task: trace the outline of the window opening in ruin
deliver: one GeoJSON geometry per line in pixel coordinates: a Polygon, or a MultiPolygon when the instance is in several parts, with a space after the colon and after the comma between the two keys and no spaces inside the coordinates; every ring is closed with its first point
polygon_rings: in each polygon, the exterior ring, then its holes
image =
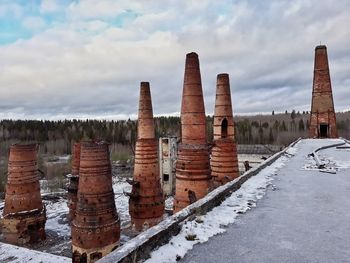
{"type": "Polygon", "coordinates": [[[326,124],[320,124],[320,130],[319,137],[323,138],[327,138],[328,136],[327,137],[328,131],[328,125],[326,124]]]}
{"type": "Polygon", "coordinates": [[[80,263],[87,263],[87,254],[85,253],[83,253],[80,259],[80,263]]]}
{"type": "Polygon", "coordinates": [[[169,174],[163,174],[163,181],[165,182],[169,181],[169,174]]]}
{"type": "Polygon", "coordinates": [[[80,253],[76,251],[73,253],[72,262],[75,263],[80,263],[80,253]]]}
{"type": "Polygon", "coordinates": [[[96,253],[92,253],[90,256],[90,259],[94,261],[98,260],[98,259],[102,258],[102,253],[100,252],[94,252],[96,253]]]}
{"type": "Polygon", "coordinates": [[[226,118],[224,118],[221,124],[221,138],[227,138],[227,136],[228,122],[226,118]]]}
{"type": "Polygon", "coordinates": [[[30,224],[29,226],[28,224],[27,232],[30,239],[29,243],[30,242],[36,242],[38,239],[39,238],[38,233],[39,228],[38,225],[34,224],[30,224]]]}

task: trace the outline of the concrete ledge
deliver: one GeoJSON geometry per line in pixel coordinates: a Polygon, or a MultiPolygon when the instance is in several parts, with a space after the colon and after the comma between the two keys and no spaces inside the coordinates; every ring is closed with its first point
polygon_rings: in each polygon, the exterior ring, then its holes
{"type": "Polygon", "coordinates": [[[250,170],[234,180],[224,185],[217,188],[201,199],[185,208],[172,216],[168,217],[157,225],[145,231],[129,241],[119,248],[109,254],[98,261],[100,263],[132,263],[149,258],[151,252],[156,248],[168,242],[172,236],[177,235],[181,229],[181,223],[187,219],[192,220],[194,219],[196,215],[204,214],[222,203],[227,197],[240,188],[243,183],[253,176],[259,173],[263,169],[268,166],[285,153],[287,149],[294,146],[301,138],[300,138],[283,150],[275,154],[256,167],[250,170]]]}

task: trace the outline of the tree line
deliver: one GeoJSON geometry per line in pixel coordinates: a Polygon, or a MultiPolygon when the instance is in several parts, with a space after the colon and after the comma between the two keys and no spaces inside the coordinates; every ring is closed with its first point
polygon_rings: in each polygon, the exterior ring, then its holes
{"type": "MultiPolygon", "coordinates": [[[[10,144],[21,141],[28,142],[34,141],[39,143],[41,154],[71,154],[71,146],[73,142],[84,140],[104,140],[112,144],[111,152],[117,151],[122,148],[131,150],[136,141],[137,131],[137,120],[118,120],[114,121],[100,120],[74,120],[45,121],[35,120],[0,120],[0,152],[2,156],[7,153],[10,144]]],[[[235,116],[235,137],[238,144],[271,144],[286,145],[293,141],[299,137],[307,137],[308,133],[310,115],[306,112],[301,113],[293,111],[290,113],[275,114],[273,111],[271,115],[241,116],[235,116]]],[[[180,137],[180,118],[172,116],[155,118],[155,130],[157,138],[168,136],[180,137]]],[[[349,138],[350,130],[350,112],[345,113],[337,113],[337,124],[339,136],[349,138]]],[[[208,142],[211,142],[213,137],[213,116],[207,116],[207,128],[208,142]]]]}

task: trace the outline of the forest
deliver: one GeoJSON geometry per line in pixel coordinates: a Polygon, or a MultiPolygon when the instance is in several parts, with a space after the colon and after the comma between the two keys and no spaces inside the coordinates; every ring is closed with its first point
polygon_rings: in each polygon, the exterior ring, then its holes
{"type": "MultiPolygon", "coordinates": [[[[110,143],[111,161],[125,162],[132,159],[137,133],[137,120],[128,120],[62,120],[58,121],[38,120],[0,120],[0,197],[3,193],[6,181],[8,152],[11,144],[21,142],[35,142],[39,144],[39,154],[38,165],[51,191],[55,191],[63,187],[65,183],[64,176],[70,172],[69,160],[61,163],[59,157],[69,156],[71,152],[71,147],[74,142],[88,140],[103,140],[110,143]]],[[[235,116],[235,139],[238,144],[274,144],[280,146],[285,146],[300,137],[308,137],[309,120],[310,116],[307,112],[298,112],[294,111],[276,114],[248,116],[235,116]]],[[[157,138],[170,136],[179,138],[180,132],[180,118],[171,116],[155,118],[155,130],[157,138]]],[[[350,112],[343,113],[337,113],[337,120],[338,136],[350,139],[350,112]]],[[[212,143],[213,133],[213,116],[207,116],[207,129],[208,143],[212,143]]]]}
{"type": "MultiPolygon", "coordinates": [[[[0,120],[0,153],[2,157],[6,156],[10,145],[17,142],[38,142],[40,145],[40,154],[49,155],[63,155],[71,153],[71,146],[73,142],[84,140],[103,140],[111,143],[111,155],[113,160],[129,158],[131,154],[136,140],[137,121],[135,120],[79,120],[67,120],[52,121],[44,120],[0,120]]],[[[241,116],[235,116],[235,136],[237,144],[266,144],[287,145],[299,137],[308,137],[308,132],[310,115],[306,112],[298,112],[294,111],[276,114],[273,112],[269,115],[241,116]]],[[[180,131],[180,117],[167,116],[167,117],[155,117],[155,129],[157,138],[161,137],[172,136],[179,137],[180,131]]],[[[339,136],[349,138],[350,132],[350,112],[337,113],[337,125],[339,136]]],[[[209,144],[212,140],[213,133],[212,130],[213,116],[207,116],[207,134],[209,144]]]]}

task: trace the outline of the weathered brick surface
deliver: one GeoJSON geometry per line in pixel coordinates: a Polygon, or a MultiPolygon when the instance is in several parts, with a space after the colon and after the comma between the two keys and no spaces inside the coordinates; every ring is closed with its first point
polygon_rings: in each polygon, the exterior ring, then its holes
{"type": "MultiPolygon", "coordinates": [[[[286,148],[282,151],[277,153],[266,160],[260,165],[250,170],[243,175],[224,185],[219,187],[208,194],[203,198],[192,204],[175,214],[167,218],[155,226],[149,229],[142,234],[131,240],[99,261],[99,263],[128,263],[141,262],[145,259],[149,258],[152,251],[153,250],[170,240],[172,236],[178,234],[181,229],[181,223],[187,220],[193,220],[196,215],[204,214],[218,205],[235,191],[240,188],[243,183],[266,167],[272,164],[276,160],[283,155],[288,148],[286,148]]],[[[293,147],[299,139],[295,142],[289,147],[293,147]]]]}
{"type": "Polygon", "coordinates": [[[338,137],[336,123],[336,118],[335,114],[330,75],[328,61],[327,50],[326,46],[322,45],[315,48],[314,76],[313,83],[312,102],[310,120],[309,137],[313,138],[316,137],[316,138],[323,137],[334,138],[338,137]],[[327,132],[326,136],[322,135],[320,131],[320,125],[327,125],[327,132]]]}
{"type": "Polygon", "coordinates": [[[70,222],[75,218],[76,207],[77,203],[77,196],[79,179],[80,157],[80,150],[81,144],[78,142],[73,144],[72,151],[72,163],[71,174],[68,176],[69,180],[69,184],[67,190],[67,199],[69,211],[68,218],[70,222]]]}
{"type": "Polygon", "coordinates": [[[114,194],[112,186],[112,178],[108,144],[104,143],[86,142],[81,143],[78,195],[78,198],[75,217],[72,223],[72,240],[73,262],[93,262],[97,259],[108,254],[112,251],[119,245],[120,231],[120,221],[117,212],[114,199],[114,194]]]}
{"type": "Polygon", "coordinates": [[[178,148],[178,153],[176,165],[176,188],[174,206],[174,212],[181,210],[196,200],[205,196],[211,187],[211,182],[209,152],[206,135],[206,120],[200,71],[198,55],[195,53],[189,53],[186,57],[182,100],[181,113],[181,142],[178,148]]]}
{"type": "Polygon", "coordinates": [[[2,223],[3,227],[2,231],[4,235],[4,240],[9,243],[14,244],[18,244],[33,243],[45,239],[45,233],[46,211],[41,199],[40,190],[37,161],[37,144],[26,144],[28,145],[15,144],[10,147],[9,161],[8,166],[8,177],[7,181],[2,223]]]}
{"type": "Polygon", "coordinates": [[[214,182],[214,186],[218,186],[226,183],[238,177],[239,176],[237,152],[237,149],[234,136],[234,126],[231,96],[229,76],[228,74],[219,74],[217,77],[216,98],[215,102],[214,123],[213,127],[214,133],[214,140],[211,152],[211,173],[214,182]]]}
{"type": "Polygon", "coordinates": [[[141,231],[157,224],[162,220],[164,213],[164,198],[160,182],[159,166],[158,147],[154,129],[153,111],[151,97],[150,86],[148,82],[141,82],[140,92],[137,139],[135,150],[135,161],[132,188],[129,201],[129,211],[131,218],[132,227],[137,231],[141,231]]]}

